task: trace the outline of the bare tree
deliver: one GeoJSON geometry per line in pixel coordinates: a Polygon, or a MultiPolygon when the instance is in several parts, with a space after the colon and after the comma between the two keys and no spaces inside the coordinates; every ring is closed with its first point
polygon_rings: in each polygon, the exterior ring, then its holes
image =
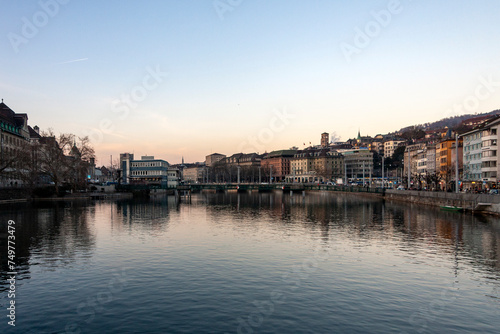
{"type": "Polygon", "coordinates": [[[73,187],[86,185],[86,177],[89,167],[90,159],[95,157],[95,152],[91,145],[88,137],[78,138],[78,143],[74,134],[61,134],[57,137],[50,128],[47,132],[42,133],[42,137],[36,153],[36,165],[39,170],[40,175],[44,176],[54,183],[57,194],[59,191],[59,187],[65,182],[73,185],[73,187]]]}
{"type": "Polygon", "coordinates": [[[68,145],[68,138],[64,136],[56,138],[51,129],[47,133],[43,133],[41,140],[41,145],[38,153],[39,161],[40,173],[54,183],[57,194],[59,191],[59,187],[66,179],[69,172],[67,166],[67,162],[64,153],[65,146],[68,145]]]}
{"type": "Polygon", "coordinates": [[[17,157],[17,162],[18,162],[15,174],[15,178],[21,180],[24,186],[32,190],[40,183],[40,176],[39,153],[41,144],[37,141],[33,142],[25,141],[21,145],[17,157]]]}
{"type": "Polygon", "coordinates": [[[15,172],[18,162],[18,156],[19,150],[16,149],[4,148],[2,144],[2,149],[0,155],[0,178],[10,178],[14,177],[15,172]]]}
{"type": "Polygon", "coordinates": [[[320,177],[325,181],[332,179],[332,171],[328,164],[327,163],[326,159],[322,159],[325,161],[321,161],[320,166],[318,166],[315,170],[316,174],[320,177]]]}
{"type": "Polygon", "coordinates": [[[107,176],[108,180],[115,181],[118,179],[118,171],[120,168],[120,159],[118,158],[114,158],[110,163],[108,166],[102,165],[101,169],[103,172],[103,176],[107,176]]]}

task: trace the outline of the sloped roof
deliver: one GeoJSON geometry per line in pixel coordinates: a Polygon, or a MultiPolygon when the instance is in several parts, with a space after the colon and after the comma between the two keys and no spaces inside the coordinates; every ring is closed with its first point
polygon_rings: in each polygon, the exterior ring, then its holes
{"type": "Polygon", "coordinates": [[[29,134],[30,138],[33,139],[39,139],[41,138],[40,134],[35,131],[31,126],[28,126],[29,134]]]}
{"type": "Polygon", "coordinates": [[[500,114],[498,114],[484,121],[476,126],[471,130],[467,132],[460,134],[460,136],[464,136],[478,131],[478,130],[482,129],[491,125],[497,124],[500,120],[500,114]]]}
{"type": "Polygon", "coordinates": [[[488,120],[492,118],[494,118],[499,115],[497,114],[493,116],[491,115],[486,115],[474,117],[463,120],[461,124],[470,124],[479,123],[488,120]]]}
{"type": "Polygon", "coordinates": [[[16,125],[15,117],[15,112],[11,109],[2,101],[0,104],[0,120],[1,120],[12,125],[16,125]]]}
{"type": "Polygon", "coordinates": [[[269,153],[266,157],[267,158],[271,158],[285,156],[291,157],[295,155],[297,152],[297,150],[276,150],[278,151],[273,151],[269,153]]]}

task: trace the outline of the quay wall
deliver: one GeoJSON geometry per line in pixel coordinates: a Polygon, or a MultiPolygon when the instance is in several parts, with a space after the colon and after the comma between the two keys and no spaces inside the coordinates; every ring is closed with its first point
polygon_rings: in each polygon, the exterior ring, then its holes
{"type": "Polygon", "coordinates": [[[467,210],[475,211],[479,203],[480,204],[490,204],[484,207],[484,212],[487,213],[500,214],[500,195],[490,194],[455,193],[444,192],[414,191],[387,189],[385,192],[385,199],[435,206],[453,206],[462,207],[467,210]]]}
{"type": "Polygon", "coordinates": [[[21,199],[25,201],[29,193],[27,189],[21,188],[0,188],[0,201],[13,201],[21,199]]]}

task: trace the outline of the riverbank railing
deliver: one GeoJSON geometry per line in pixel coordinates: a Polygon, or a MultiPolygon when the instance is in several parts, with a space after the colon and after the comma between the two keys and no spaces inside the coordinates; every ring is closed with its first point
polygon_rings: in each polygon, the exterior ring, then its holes
{"type": "Polygon", "coordinates": [[[281,190],[284,192],[317,191],[353,192],[360,193],[369,193],[384,194],[385,189],[381,188],[376,188],[352,186],[344,186],[320,184],[288,183],[261,184],[251,183],[242,183],[238,184],[234,183],[199,183],[195,184],[185,184],[176,186],[178,191],[187,191],[198,192],[204,190],[226,191],[231,190],[235,190],[240,192],[251,191],[255,190],[260,192],[277,191],[281,190]]]}

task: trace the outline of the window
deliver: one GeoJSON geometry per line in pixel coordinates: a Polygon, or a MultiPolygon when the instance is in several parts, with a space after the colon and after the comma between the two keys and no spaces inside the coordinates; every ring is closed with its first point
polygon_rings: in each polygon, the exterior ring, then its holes
{"type": "Polygon", "coordinates": [[[485,168],[492,167],[496,167],[497,164],[496,161],[486,161],[482,163],[481,167],[485,168]]]}
{"type": "Polygon", "coordinates": [[[491,140],[487,140],[482,142],[482,145],[483,147],[488,146],[496,146],[497,144],[497,140],[495,139],[491,140]]]}
{"type": "Polygon", "coordinates": [[[496,172],[483,172],[482,175],[483,178],[496,178],[496,172]]]}

